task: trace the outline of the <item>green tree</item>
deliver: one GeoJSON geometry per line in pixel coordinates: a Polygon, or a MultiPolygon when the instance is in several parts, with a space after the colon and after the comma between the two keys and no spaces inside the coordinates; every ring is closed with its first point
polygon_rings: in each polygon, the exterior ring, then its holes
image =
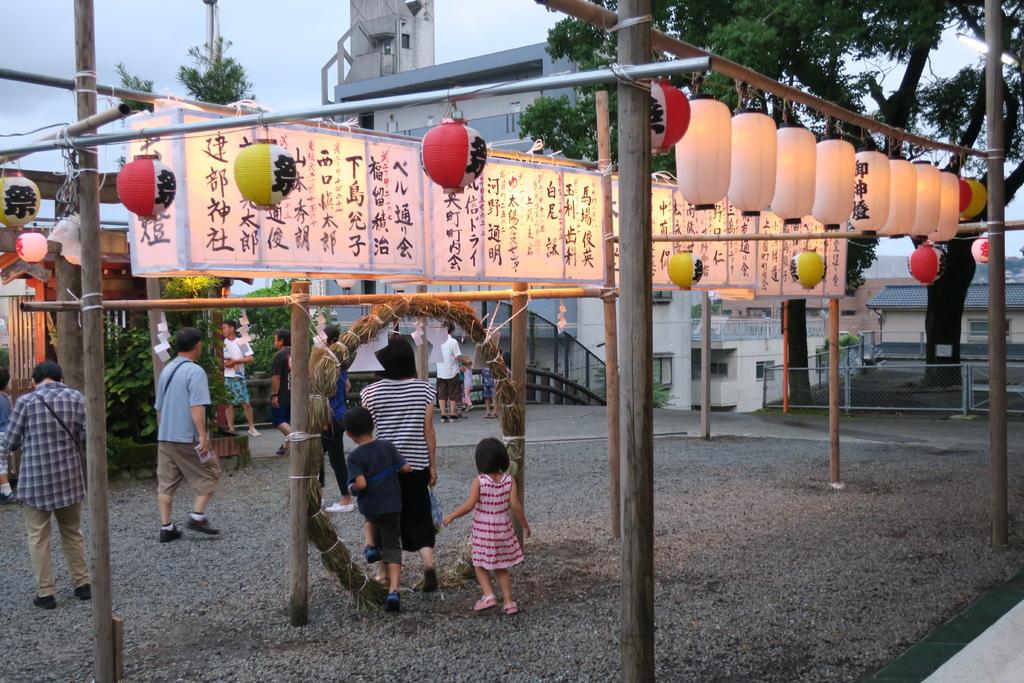
{"type": "MultiPolygon", "coordinates": [[[[128,89],[150,93],[152,93],[154,82],[130,73],[124,63],[118,63],[115,67],[117,73],[122,87],[128,89]]],[[[135,110],[153,111],[153,104],[129,99],[123,99],[120,101],[135,110]]]]}
{"type": "MultiPolygon", "coordinates": [[[[854,3],[837,0],[653,0],[653,27],[856,111],[864,111],[893,126],[950,139],[964,146],[984,145],[984,70],[980,60],[949,78],[933,76],[927,65],[945,30],[953,29],[983,38],[983,3],[954,0],[865,0],[854,3]],[[884,82],[897,84],[888,90],[884,82]]],[[[975,270],[968,239],[949,243],[946,275],[930,288],[926,327],[929,361],[959,362],[960,320],[967,287],[975,270]],[[952,344],[953,358],[936,359],[935,344],[952,344]]],[[[557,105],[541,100],[527,108],[522,119],[522,134],[544,138],[549,148],[582,149],[591,159],[594,134],[580,119],[593,120],[592,106],[584,92],[575,107],[566,100],[557,105]],[[590,141],[573,137],[582,127],[590,141]]],[[[615,36],[568,18],[549,31],[548,51],[554,58],[568,58],[584,68],[615,62],[615,36]]],[[[1024,135],[1019,121],[1024,89],[1024,72],[1006,67],[1004,77],[1007,164],[1006,195],[1007,204],[1024,183],[1024,135]]],[[[806,366],[805,301],[790,301],[790,364],[806,366]]],[[[1002,2],[1008,49],[1020,55],[1024,49],[1024,1],[1012,0],[1002,2]]],[[[862,270],[873,261],[877,240],[850,241],[847,278],[850,289],[863,282],[862,270]]],[[[735,104],[734,83],[710,74],[701,87],[728,102],[735,104]]],[[[798,111],[805,123],[821,129],[823,121],[812,112],[798,111]]],[[[968,169],[977,175],[985,172],[979,161],[971,160],[968,169]]],[[[594,0],[615,11],[616,0],[594,0]]]]}
{"type": "Polygon", "coordinates": [[[252,92],[253,85],[247,77],[245,68],[234,58],[223,56],[232,43],[219,37],[215,43],[212,58],[207,52],[207,46],[198,46],[190,48],[188,53],[194,61],[194,66],[180,66],[177,79],[195,99],[204,102],[219,104],[229,104],[245,99],[252,99],[256,96],[252,92]]]}

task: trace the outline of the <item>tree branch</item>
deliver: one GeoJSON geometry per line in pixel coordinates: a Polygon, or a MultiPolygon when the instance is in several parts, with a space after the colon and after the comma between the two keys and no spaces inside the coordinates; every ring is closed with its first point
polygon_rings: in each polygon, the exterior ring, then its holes
{"type": "Polygon", "coordinates": [[[979,136],[986,116],[985,97],[985,80],[983,75],[978,79],[979,83],[977,93],[973,100],[973,104],[970,110],[968,124],[959,141],[960,145],[966,147],[973,147],[979,136]]]}
{"type": "Polygon", "coordinates": [[[883,111],[885,115],[885,121],[890,125],[906,128],[909,124],[910,114],[915,101],[918,87],[929,57],[931,49],[930,43],[921,43],[912,48],[905,72],[899,88],[888,99],[887,106],[883,111]]]}
{"type": "Polygon", "coordinates": [[[888,101],[884,94],[884,91],[881,85],[873,75],[871,76],[867,76],[867,86],[869,93],[878,106],[880,111],[884,111],[888,105],[888,101]]]}

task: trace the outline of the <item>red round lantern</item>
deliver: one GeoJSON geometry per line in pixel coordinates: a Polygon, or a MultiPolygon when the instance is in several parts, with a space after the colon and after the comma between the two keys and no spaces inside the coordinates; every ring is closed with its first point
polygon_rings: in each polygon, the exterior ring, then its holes
{"type": "Polygon", "coordinates": [[[420,158],[423,169],[433,182],[441,186],[446,193],[461,193],[463,189],[476,181],[482,173],[487,159],[487,143],[478,132],[467,126],[461,118],[445,119],[439,126],[427,132],[422,141],[420,158]]]}
{"type": "Polygon", "coordinates": [[[689,100],[680,90],[662,81],[654,81],[651,86],[651,116],[650,121],[652,154],[665,154],[671,151],[677,142],[682,139],[688,128],[691,114],[689,100]]]}
{"type": "Polygon", "coordinates": [[[46,257],[48,250],[47,238],[39,232],[26,232],[19,235],[16,241],[16,254],[24,261],[30,263],[36,263],[41,261],[46,257]]]}
{"type": "Polygon", "coordinates": [[[963,213],[968,207],[971,201],[972,195],[972,188],[963,178],[959,178],[959,213],[963,213]]]}
{"type": "Polygon", "coordinates": [[[170,206],[174,199],[176,191],[176,179],[172,170],[165,164],[161,162],[158,155],[137,155],[118,172],[117,179],[117,188],[119,200],[128,210],[144,219],[152,218],[164,211],[170,206]]]}
{"type": "Polygon", "coordinates": [[[980,238],[975,240],[972,244],[971,250],[977,264],[987,264],[989,260],[989,242],[988,238],[980,238]]]}
{"type": "Polygon", "coordinates": [[[931,285],[942,276],[945,266],[945,254],[930,243],[926,242],[917,247],[910,257],[908,265],[911,275],[922,284],[931,285]]]}

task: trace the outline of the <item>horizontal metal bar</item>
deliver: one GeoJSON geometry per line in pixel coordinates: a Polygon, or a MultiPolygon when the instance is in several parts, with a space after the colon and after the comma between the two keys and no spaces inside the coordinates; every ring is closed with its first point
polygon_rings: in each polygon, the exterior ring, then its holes
{"type": "MultiPolygon", "coordinates": [[[[696,58],[561,74],[489,85],[461,87],[339,103],[305,109],[244,115],[215,120],[154,127],[108,134],[84,136],[70,139],[70,147],[85,148],[162,137],[301,121],[319,117],[341,116],[386,108],[410,106],[447,100],[458,101],[558,88],[579,87],[617,81],[621,79],[644,79],[667,75],[703,72],[709,68],[709,58],[696,58]]],[[[2,149],[0,155],[46,151],[64,147],[65,143],[51,142],[35,142],[2,149]]]]}
{"type": "MultiPolygon", "coordinates": [[[[886,235],[874,233],[833,231],[827,232],[779,233],[758,233],[744,234],[740,233],[720,234],[678,234],[652,235],[652,242],[676,242],[683,243],[765,241],[815,240],[822,239],[898,238],[909,235],[886,235]]],[[[962,225],[958,230],[958,236],[968,236],[982,234],[987,230],[987,224],[982,222],[962,225]]],[[[1014,221],[1005,223],[1005,230],[1024,230],[1024,221],[1014,221]]],[[[613,242],[619,242],[619,237],[615,235],[607,239],[613,242]]]]}
{"type": "MultiPolygon", "coordinates": [[[[123,119],[132,113],[132,108],[122,102],[114,107],[68,125],[63,130],[59,129],[57,131],[41,137],[37,140],[47,140],[56,139],[65,133],[69,137],[93,131],[102,126],[115,121],[123,119]]],[[[23,154],[0,156],[0,164],[7,163],[23,156],[23,154]]]]}
{"type": "MultiPolygon", "coordinates": [[[[243,297],[200,299],[108,300],[102,302],[104,310],[200,310],[234,308],[263,308],[287,306],[295,302],[291,297],[280,296],[276,297],[243,297]]],[[[360,305],[370,305],[404,300],[435,299],[457,302],[512,300],[513,290],[490,290],[484,291],[406,293],[402,294],[347,295],[309,296],[309,306],[360,305]]],[[[579,298],[601,298],[607,294],[605,289],[597,287],[578,288],[550,288],[530,289],[527,296],[532,299],[579,298]]],[[[22,302],[22,311],[72,311],[80,309],[81,303],[74,301],[49,301],[45,302],[22,302]]]]}

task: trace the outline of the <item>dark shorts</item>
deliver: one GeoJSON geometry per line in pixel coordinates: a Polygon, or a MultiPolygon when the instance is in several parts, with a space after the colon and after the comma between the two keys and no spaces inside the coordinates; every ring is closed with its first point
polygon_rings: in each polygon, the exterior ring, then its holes
{"type": "Polygon", "coordinates": [[[426,547],[433,548],[435,544],[435,531],[432,513],[429,489],[430,473],[428,468],[399,474],[402,501],[401,522],[402,549],[407,552],[414,552],[426,547]]]}
{"type": "Polygon", "coordinates": [[[274,426],[290,422],[290,404],[279,404],[277,408],[271,407],[271,421],[274,426]]]}
{"type": "Polygon", "coordinates": [[[383,563],[401,565],[402,555],[402,546],[400,526],[401,513],[397,512],[368,517],[366,520],[374,524],[375,544],[380,549],[383,563]]]}
{"type": "Polygon", "coordinates": [[[457,374],[455,377],[447,379],[437,378],[437,393],[439,401],[457,401],[461,400],[462,392],[462,380],[457,374]]]}

